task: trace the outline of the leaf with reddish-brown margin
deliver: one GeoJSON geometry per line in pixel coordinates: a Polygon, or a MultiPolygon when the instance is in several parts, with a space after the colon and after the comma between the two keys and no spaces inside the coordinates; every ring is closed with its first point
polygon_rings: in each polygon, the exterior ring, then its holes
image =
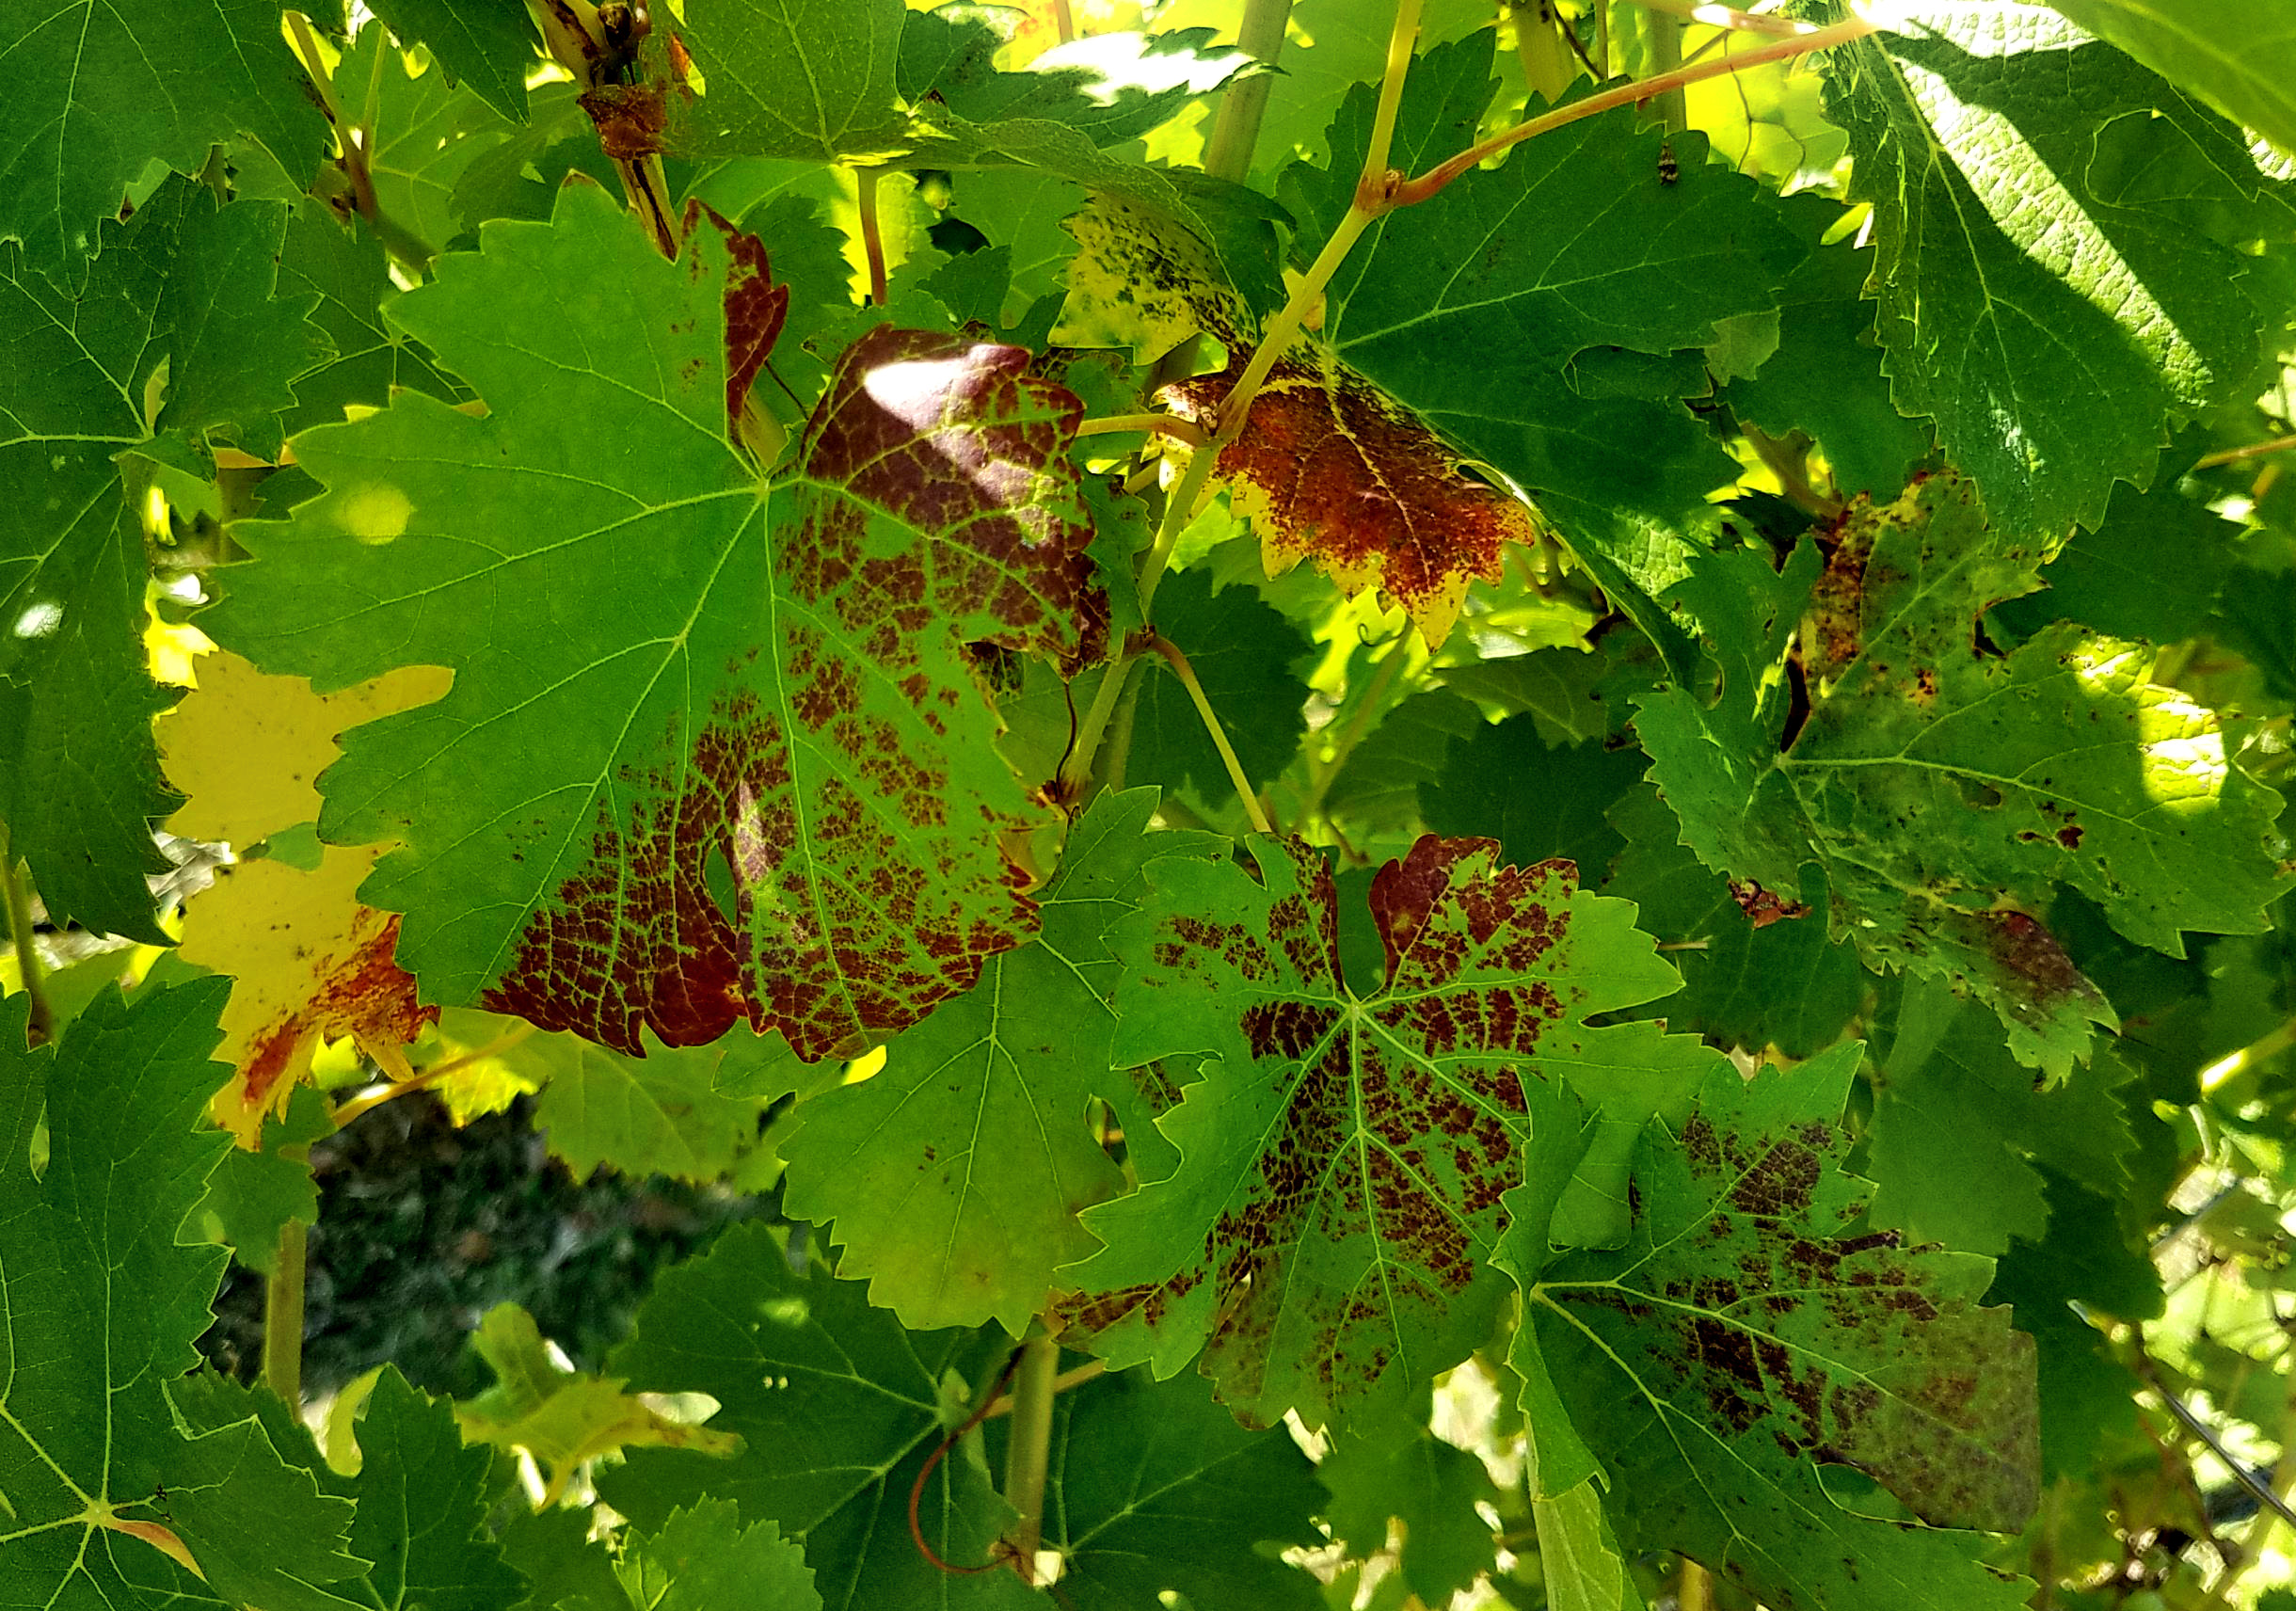
{"type": "Polygon", "coordinates": [[[1090,584],[1087,518],[1065,451],[1081,409],[1064,390],[1023,376],[1024,350],[881,327],[844,354],[787,468],[769,487],[727,437],[727,247],[715,230],[697,230],[674,265],[602,192],[562,191],[552,222],[499,221],[388,311],[486,399],[484,418],[410,393],[374,416],[297,438],[298,463],[327,489],[283,522],[241,527],[258,561],[235,573],[211,629],[260,664],[339,687],[407,662],[450,666],[454,685],[442,701],[353,729],[324,782],[323,837],[342,843],[398,842],[359,892],[367,904],[404,914],[398,955],[432,1003],[487,1005],[636,1054],[643,1025],[672,1046],[708,1042],[744,1015],[810,1060],[900,1030],[974,981],[984,959],[1027,938],[1036,916],[999,844],[1043,819],[996,751],[997,719],[965,651],[977,642],[1072,660],[1096,651],[1104,605],[1090,584]]]}
{"type": "Polygon", "coordinates": [[[1507,1199],[1513,1221],[1497,1256],[1525,1295],[1512,1362],[1537,1393],[1524,1398],[1538,1437],[1541,1489],[1552,1491],[1600,1471],[1609,1483],[1605,1504],[1626,1551],[1679,1550],[1778,1611],[2009,1611],[2032,1586],[1995,1576],[1975,1559],[1979,1540],[1937,1528],[2022,1529],[2038,1497],[2038,1422],[2033,1346],[2001,1307],[1981,1308],[1992,1260],[1904,1244],[1898,1233],[1867,1228],[1867,1187],[1840,1167],[1852,1139],[1835,1125],[1863,1048],[1849,1042],[1789,1073],[1714,1071],[1686,1123],[1650,1126],[1634,1167],[1634,1235],[1620,1252],[1551,1254],[1541,1183],[1585,1141],[1563,1103],[1527,1152],[1532,1183],[1507,1199]],[[1820,1483],[1819,1464],[1855,1467],[1883,1484],[1927,1529],[1846,1511],[1820,1483]]]}
{"type": "Polygon", "coordinates": [[[1525,1080],[1568,1080],[1601,1107],[1618,1042],[1657,1038],[1648,1025],[1593,1029],[1586,1018],[1667,994],[1680,979],[1632,924],[1632,905],[1579,890],[1568,863],[1499,868],[1492,841],[1427,837],[1375,877],[1369,904],[1388,959],[1382,988],[1359,999],[1341,980],[1334,884],[1321,856],[1295,839],[1248,840],[1257,874],[1232,858],[1169,857],[1150,865],[1151,898],[1117,929],[1120,1066],[1208,1052],[1202,1076],[1156,1123],[1181,1156],[1172,1173],[1084,1217],[1108,1247],[1067,1272],[1087,1293],[1119,1293],[1116,1302],[1075,1307],[1086,1323],[1120,1326],[1121,1347],[1167,1363],[1200,1337],[1221,1396],[1246,1420],[1269,1423],[1294,1408],[1313,1426],[1362,1407],[1459,1362],[1486,1333],[1452,1321],[1480,1306],[1462,1300],[1501,1234],[1501,1194],[1520,1182],[1525,1080]]]}
{"type": "MultiPolygon", "coordinates": [[[[759,237],[741,230],[697,198],[688,199],[682,218],[681,235],[691,238],[704,214],[725,239],[728,259],[723,291],[725,318],[725,391],[728,421],[738,421],[750,389],[783,329],[790,295],[789,287],[773,281],[768,251],[759,237]]],[[[705,272],[700,254],[688,253],[689,273],[705,272]]]]}
{"type": "MultiPolygon", "coordinates": [[[[1303,337],[1276,362],[1250,407],[1248,423],[1220,453],[1216,476],[1229,485],[1237,510],[1254,519],[1268,573],[1276,575],[1307,557],[1351,596],[1373,587],[1407,610],[1431,648],[1441,647],[1460,613],[1471,580],[1499,581],[1505,544],[1535,542],[1541,525],[1528,504],[1462,472],[1459,457],[1419,416],[1312,337],[1303,337]]],[[[1232,343],[1229,370],[1168,387],[1163,394],[1186,417],[1208,423],[1252,355],[1250,343],[1232,343]]]]}

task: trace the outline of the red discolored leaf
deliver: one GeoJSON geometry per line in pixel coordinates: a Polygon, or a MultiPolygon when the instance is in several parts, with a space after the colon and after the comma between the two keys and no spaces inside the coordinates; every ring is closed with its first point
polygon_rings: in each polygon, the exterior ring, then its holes
{"type": "MultiPolygon", "coordinates": [[[[1261,532],[1265,562],[1272,574],[1308,557],[1350,594],[1375,587],[1409,613],[1431,647],[1441,646],[1461,609],[1471,580],[1498,581],[1506,543],[1536,541],[1540,526],[1528,505],[1462,472],[1457,455],[1411,410],[1315,341],[1304,339],[1277,362],[1252,401],[1245,427],[1220,451],[1216,472],[1261,532]]],[[[1183,382],[1164,393],[1185,416],[1208,423],[1251,355],[1245,343],[1226,374],[1183,382]]]]}
{"type": "Polygon", "coordinates": [[[1153,866],[1151,901],[1115,932],[1124,962],[1116,1061],[1126,1065],[1209,1051],[1213,1059],[1156,1127],[1182,1155],[1171,1175],[1085,1216],[1109,1247],[1073,1271],[1088,1294],[1063,1313],[1114,1334],[1104,1347],[1163,1355],[1168,1343],[1204,1337],[1204,1368],[1241,1416],[1265,1423],[1296,1407],[1312,1424],[1364,1401],[1387,1380],[1421,1380],[1475,1346],[1451,1324],[1503,1228],[1502,1194],[1520,1182],[1523,1080],[1621,1064],[1618,1046],[1658,1040],[1650,1026],[1588,1029],[1586,1016],[1666,993],[1678,981],[1632,926],[1630,906],[1578,890],[1569,863],[1499,867],[1493,841],[1427,837],[1375,878],[1369,906],[1387,955],[1384,983],[1359,998],[1340,977],[1336,893],[1323,858],[1299,840],[1252,839],[1258,876],[1233,862],[1171,857],[1153,866]]]}
{"type": "Polygon", "coordinates": [[[667,124],[662,88],[655,86],[628,86],[606,84],[582,92],[577,101],[597,126],[600,146],[607,156],[623,161],[635,161],[662,152],[666,149],[664,136],[667,124]]]}
{"type": "MultiPolygon", "coordinates": [[[[789,288],[773,281],[769,256],[762,241],[735,225],[697,198],[688,199],[681,221],[680,237],[690,237],[705,214],[723,237],[728,252],[723,295],[725,322],[725,393],[728,422],[738,421],[752,386],[784,327],[789,297],[789,288]]],[[[697,275],[703,271],[697,256],[688,253],[689,271],[697,275]]]]}
{"type": "Polygon", "coordinates": [[[672,1045],[707,1043],[743,1014],[758,1029],[778,1029],[806,1060],[853,1049],[919,1021],[935,1003],[973,986],[984,960],[1030,935],[1036,914],[998,840],[1037,821],[1019,788],[986,747],[991,717],[964,649],[981,641],[1075,661],[1096,656],[1105,641],[1105,601],[1092,585],[1085,526],[1061,450],[1082,413],[1073,394],[1025,375],[1026,350],[883,327],[849,348],[803,437],[792,473],[776,490],[769,641],[751,649],[677,774],[630,780],[643,810],[627,825],[601,809],[590,862],[525,929],[513,962],[484,1004],[636,1053],[641,1022],[672,1045]]]}
{"type": "Polygon", "coordinates": [[[1756,930],[1765,928],[1775,923],[1808,917],[1811,908],[1805,902],[1781,897],[1753,880],[1730,880],[1729,886],[1731,896],[1756,930]]]}

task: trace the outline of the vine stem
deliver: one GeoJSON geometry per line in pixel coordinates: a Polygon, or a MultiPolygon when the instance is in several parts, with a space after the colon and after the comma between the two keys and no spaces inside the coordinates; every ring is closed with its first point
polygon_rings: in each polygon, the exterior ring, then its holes
{"type": "Polygon", "coordinates": [[[424,1089],[470,1066],[511,1049],[535,1032],[534,1025],[522,1023],[481,1047],[418,1072],[412,1072],[370,1093],[347,1101],[333,1110],[335,1128],[342,1129],[369,1110],[415,1091],[424,1089]]]}
{"type": "Polygon", "coordinates": [[[386,52],[375,53],[375,77],[359,119],[353,119],[343,107],[317,41],[304,14],[295,9],[285,12],[295,54],[302,66],[342,151],[343,169],[351,183],[353,206],[391,256],[417,275],[427,275],[437,249],[383,211],[374,185],[369,153],[376,92],[386,52]]]}
{"type": "Polygon", "coordinates": [[[863,167],[855,169],[859,223],[869,279],[869,300],[874,305],[883,306],[887,298],[887,274],[878,210],[878,184],[883,170],[875,167],[863,167]]]}
{"type": "Polygon", "coordinates": [[[1077,438],[1108,434],[1156,432],[1171,436],[1193,448],[1202,448],[1209,442],[1209,437],[1198,424],[1175,415],[1160,412],[1140,412],[1084,420],[1075,432],[1077,438]]]}
{"type": "Polygon", "coordinates": [[[1024,1583],[1035,1585],[1035,1555],[1041,1543],[1044,1492],[1048,1470],[1049,1447],[1060,1349],[1057,1338],[1040,1326],[1024,1345],[1021,1362],[1012,1382],[1011,1426],[1007,1446],[1003,1496],[1018,1514],[1004,1536],[1013,1568],[1024,1583]]]}
{"type": "Polygon", "coordinates": [[[1539,135],[1621,105],[1650,100],[1676,88],[1855,40],[1880,31],[1875,24],[1858,17],[1769,44],[1604,90],[1491,136],[1426,173],[1395,185],[1388,205],[1397,208],[1428,200],[1462,174],[1495,154],[1539,135]]]}
{"type": "Polygon", "coordinates": [[[28,878],[19,874],[18,866],[9,849],[7,824],[0,821],[0,899],[5,901],[10,935],[28,1003],[27,1045],[33,1048],[47,1044],[54,1034],[54,1013],[44,992],[44,969],[37,951],[28,899],[28,878]]]}
{"type": "Polygon", "coordinates": [[[2221,451],[2205,455],[2196,461],[2194,469],[2211,469],[2255,457],[2296,449],[2296,434],[2262,442],[2221,451]]]}
{"type": "Polygon", "coordinates": [[[307,1240],[307,1227],[302,1220],[291,1218],[281,1226],[275,1267],[265,1284],[263,1373],[263,1382],[292,1410],[300,1411],[301,1400],[307,1240]]]}
{"type": "Polygon", "coordinates": [[[1788,18],[1752,13],[1701,0],[1630,0],[1642,8],[1713,26],[1789,37],[1805,32],[1807,25],[1788,18]]]}
{"type": "MultiPolygon", "coordinates": [[[[1051,1391],[1055,1396],[1106,1374],[1108,1368],[1104,1361],[1092,1360],[1069,1371],[1061,1373],[1054,1379],[1051,1391]]],[[[994,1399],[982,1415],[983,1421],[1010,1416],[1014,1413],[1015,1400],[1012,1395],[1005,1394],[994,1399]]]]}
{"type": "Polygon", "coordinates": [[[1258,833],[1272,837],[1275,832],[1265,812],[1185,654],[1159,634],[1153,638],[1151,646],[1168,664],[1185,686],[1226,770],[1250,820],[1258,833]]]}

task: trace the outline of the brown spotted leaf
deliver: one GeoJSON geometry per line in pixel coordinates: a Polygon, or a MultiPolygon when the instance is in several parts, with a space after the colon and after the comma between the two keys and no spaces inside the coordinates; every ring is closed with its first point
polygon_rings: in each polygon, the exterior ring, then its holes
{"type": "Polygon", "coordinates": [[[1698,552],[1666,598],[1699,620],[1723,668],[1718,699],[1681,686],[1638,699],[1636,728],[1686,844],[1712,869],[1766,891],[1800,890],[1809,865],[1822,867],[1831,894],[1827,922],[1872,965],[1943,981],[1998,1012],[2017,1059],[2062,1078],[2113,1012],[2041,921],[2064,885],[2081,891],[2125,938],[2180,957],[2186,932],[2256,933],[2286,883],[2272,850],[2280,797],[2250,776],[2222,719],[2183,691],[2152,683],[2153,650],[2059,621],[2004,653],[1983,630],[1987,610],[2036,587],[2043,542],[1987,517],[1967,479],[1944,472],[1921,479],[1891,504],[1858,501],[1777,571],[1764,552],[1698,552]],[[1783,675],[1797,638],[1800,678],[1783,675]]]}
{"type": "MultiPolygon", "coordinates": [[[[751,388],[783,329],[789,298],[789,287],[773,281],[768,251],[757,236],[744,231],[695,197],[686,201],[680,234],[690,239],[705,215],[725,242],[727,256],[723,290],[725,317],[725,392],[728,421],[738,421],[751,388]]],[[[687,253],[690,274],[705,273],[705,261],[699,254],[687,253]]]]}
{"type": "Polygon", "coordinates": [[[1257,873],[1239,859],[1172,857],[1152,864],[1149,901],[1118,927],[1118,1066],[1202,1061],[1202,1073],[1156,1125],[1181,1156],[1172,1173],[1084,1216],[1107,1248],[1067,1272],[1088,1295],[1072,1312],[1082,1328],[1116,1328],[1118,1349],[1176,1364],[1200,1339],[1221,1397],[1246,1420],[1269,1423],[1292,1409],[1315,1425],[1456,1364],[1488,1333],[1449,1324],[1502,1232],[1501,1195],[1520,1181],[1525,1081],[1566,1079],[1618,1124],[1670,1104],[1663,1080],[1638,1083],[1634,1065],[1668,1062],[1650,1025],[1589,1029],[1587,1016],[1651,999],[1679,987],[1676,973],[1632,927],[1632,906],[1579,890],[1569,862],[1500,868],[1492,840],[1424,838],[1374,879],[1369,904],[1387,954],[1382,985],[1359,998],[1340,975],[1334,885],[1320,855],[1297,840],[1256,837],[1247,843],[1257,873]]]}
{"type": "Polygon", "coordinates": [[[1979,1540],[1940,1529],[2021,1530],[2036,1505],[2039,1477],[2035,1353],[2004,1307],[1982,1308],[1992,1260],[1904,1244],[1898,1233],[1869,1228],[1867,1185],[1841,1169],[1852,1139],[1835,1125],[1862,1048],[1852,1042],[1789,1073],[1715,1071],[1684,1123],[1650,1125],[1634,1166],[1634,1232],[1620,1251],[1553,1255],[1540,1184],[1566,1169],[1581,1142],[1565,1100],[1542,1102],[1498,1262],[1518,1278],[1526,1304],[1512,1360],[1524,1380],[1541,1491],[1560,1491],[1593,1475],[1607,1483],[1606,1506],[1626,1551],[1679,1550],[1778,1611],[2012,1608],[2024,1591],[1977,1564],[1979,1540]],[[1820,1483],[1819,1466],[1849,1467],[1878,1482],[1930,1529],[1874,1520],[1842,1507],[1820,1483]]]}
{"type": "Polygon", "coordinates": [[[1087,518],[1064,450],[1082,409],[1065,390],[1023,376],[1023,350],[880,328],[844,354],[787,468],[769,486],[727,434],[729,292],[756,283],[716,230],[696,230],[673,265],[601,191],[573,187],[550,223],[500,222],[389,311],[486,400],[482,419],[410,394],[373,417],[298,437],[298,461],[327,489],[283,523],[242,528],[257,555],[207,621],[257,663],[336,687],[407,662],[451,667],[454,688],[441,702],[352,729],[323,784],[322,837],[339,842],[399,841],[359,892],[368,904],[405,915],[398,954],[430,1002],[487,1005],[636,1054],[643,1026],[672,1046],[708,1042],[743,1016],[812,1060],[911,1025],[1032,931],[1036,916],[999,844],[1042,817],[995,751],[997,722],[964,650],[980,641],[1069,660],[1094,652],[1105,607],[1090,586],[1087,518]]]}

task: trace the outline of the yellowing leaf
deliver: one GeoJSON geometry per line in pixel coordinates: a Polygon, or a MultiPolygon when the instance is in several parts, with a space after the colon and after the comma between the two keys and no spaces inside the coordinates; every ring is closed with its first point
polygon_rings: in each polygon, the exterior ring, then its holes
{"type": "Polygon", "coordinates": [[[316,1038],[351,1036],[379,1061],[391,1061],[437,1011],[416,1002],[414,981],[392,961],[399,917],[359,904],[355,891],[384,849],[327,847],[315,873],[262,859],[227,869],[187,905],[183,959],[231,976],[236,982],[222,1020],[226,1038],[219,1053],[235,1066],[238,1074],[214,1100],[213,1116],[250,1149],[258,1145],[263,1120],[283,1110],[293,1088],[307,1074],[316,1038]]]}
{"type": "Polygon", "coordinates": [[[434,666],[409,666],[334,694],[315,694],[306,678],[264,674],[230,650],[220,650],[197,662],[198,687],[157,729],[167,774],[190,799],[168,821],[172,830],[187,837],[245,844],[318,818],[321,801],[314,786],[318,774],[337,758],[336,736],[343,729],[438,699],[446,693],[452,674],[434,666]]]}
{"type": "Polygon", "coordinates": [[[629,1446],[657,1445],[721,1456],[735,1454],[742,1445],[739,1435],[674,1422],[622,1388],[626,1379],[598,1377],[566,1369],[552,1359],[532,1316],[515,1304],[502,1304],[488,1313],[471,1342],[498,1377],[496,1386],[455,1408],[465,1440],[528,1453],[545,1470],[549,1485],[539,1507],[548,1510],[582,1462],[629,1446]]]}

